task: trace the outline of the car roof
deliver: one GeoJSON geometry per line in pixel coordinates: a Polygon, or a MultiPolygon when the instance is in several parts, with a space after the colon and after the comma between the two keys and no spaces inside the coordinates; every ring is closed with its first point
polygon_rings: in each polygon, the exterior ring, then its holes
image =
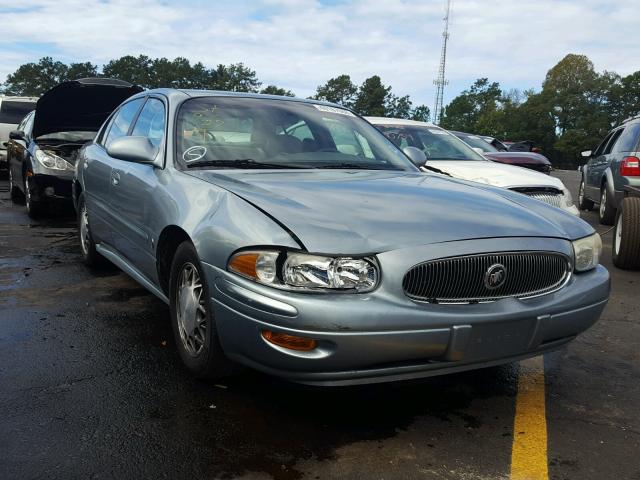
{"type": "Polygon", "coordinates": [[[396,125],[400,125],[425,126],[431,128],[441,128],[429,122],[425,122],[413,120],[405,119],[383,117],[368,116],[364,117],[364,118],[373,124],[396,125]]]}
{"type": "Polygon", "coordinates": [[[227,97],[245,98],[268,99],[302,103],[323,105],[348,110],[350,109],[341,105],[334,103],[312,99],[274,95],[246,92],[235,92],[219,90],[180,89],[164,88],[158,88],[144,91],[137,95],[160,94],[170,97],[178,95],[186,95],[193,98],[210,97],[218,97],[222,96],[227,97]]]}

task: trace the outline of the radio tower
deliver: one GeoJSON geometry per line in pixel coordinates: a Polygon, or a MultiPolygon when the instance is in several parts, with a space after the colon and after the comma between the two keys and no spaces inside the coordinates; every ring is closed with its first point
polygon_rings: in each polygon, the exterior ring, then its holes
{"type": "Polygon", "coordinates": [[[445,78],[445,69],[446,59],[447,43],[449,36],[448,30],[451,0],[447,0],[446,9],[446,14],[444,18],[444,26],[441,55],[437,79],[434,80],[434,84],[437,88],[433,116],[433,122],[438,125],[441,120],[443,105],[443,98],[444,86],[448,84],[448,82],[445,78]]]}

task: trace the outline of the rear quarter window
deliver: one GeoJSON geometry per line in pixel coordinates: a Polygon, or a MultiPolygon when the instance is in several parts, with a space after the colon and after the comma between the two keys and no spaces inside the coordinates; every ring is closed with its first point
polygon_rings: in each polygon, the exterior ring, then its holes
{"type": "Polygon", "coordinates": [[[638,146],[640,138],[640,123],[636,123],[630,125],[626,127],[622,133],[613,147],[612,152],[616,153],[619,152],[633,152],[638,150],[638,146]]]}

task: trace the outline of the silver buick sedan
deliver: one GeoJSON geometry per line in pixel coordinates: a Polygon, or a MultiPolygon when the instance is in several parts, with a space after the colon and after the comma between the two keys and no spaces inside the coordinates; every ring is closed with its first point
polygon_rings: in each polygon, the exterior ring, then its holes
{"type": "Polygon", "coordinates": [[[251,94],[163,89],[147,91],[130,97],[106,121],[94,139],[79,152],[74,183],[74,198],[78,213],[80,242],[85,262],[92,267],[107,258],[169,305],[177,349],[188,370],[198,377],[218,377],[229,373],[237,363],[302,383],[332,385],[408,379],[489,366],[538,355],[568,343],[598,319],[609,297],[609,274],[599,263],[601,239],[588,224],[561,210],[515,192],[457,180],[435,173],[424,174],[415,166],[425,161],[423,152],[408,148],[404,153],[367,122],[343,107],[314,101],[251,94]]]}

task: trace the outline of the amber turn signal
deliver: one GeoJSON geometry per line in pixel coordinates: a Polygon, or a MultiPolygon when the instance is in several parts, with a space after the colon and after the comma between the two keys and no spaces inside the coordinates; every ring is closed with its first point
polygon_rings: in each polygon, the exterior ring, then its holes
{"type": "Polygon", "coordinates": [[[264,330],[261,335],[269,342],[284,348],[299,351],[309,351],[315,349],[317,345],[316,340],[308,338],[295,336],[282,333],[275,332],[264,330]]]}
{"type": "Polygon", "coordinates": [[[251,252],[252,253],[246,253],[235,255],[230,261],[228,266],[230,270],[254,279],[257,278],[256,266],[259,255],[260,254],[251,252]]]}

